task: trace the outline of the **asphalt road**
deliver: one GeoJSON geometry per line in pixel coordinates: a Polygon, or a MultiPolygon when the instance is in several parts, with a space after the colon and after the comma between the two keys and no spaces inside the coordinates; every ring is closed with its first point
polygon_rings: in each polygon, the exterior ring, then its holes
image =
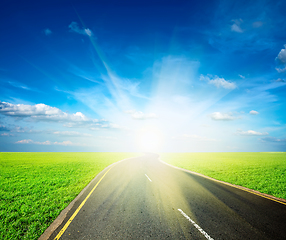
{"type": "Polygon", "coordinates": [[[125,160],[104,171],[97,176],[96,189],[92,184],[76,202],[63,221],[51,235],[49,239],[67,239],[71,240],[90,239],[216,239],[244,239],[258,240],[269,239],[286,239],[286,205],[200,176],[173,168],[159,161],[156,155],[148,155],[142,157],[125,160]]]}

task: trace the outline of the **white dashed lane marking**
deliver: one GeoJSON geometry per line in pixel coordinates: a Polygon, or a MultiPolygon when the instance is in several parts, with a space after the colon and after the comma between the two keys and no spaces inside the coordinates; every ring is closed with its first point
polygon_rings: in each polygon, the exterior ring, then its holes
{"type": "Polygon", "coordinates": [[[145,175],[148,179],[151,183],[152,181],[145,173],[145,175]]]}
{"type": "Polygon", "coordinates": [[[177,210],[180,211],[182,215],[194,225],[206,238],[206,239],[211,240],[215,240],[209,236],[202,228],[198,225],[186,214],[180,209],[177,210]]]}

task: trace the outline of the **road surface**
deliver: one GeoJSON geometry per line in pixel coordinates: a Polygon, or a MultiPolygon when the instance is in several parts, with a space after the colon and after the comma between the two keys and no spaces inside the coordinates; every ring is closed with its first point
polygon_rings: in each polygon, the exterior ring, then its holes
{"type": "Polygon", "coordinates": [[[286,205],[219,182],[213,181],[207,178],[171,167],[158,160],[158,156],[152,154],[122,161],[103,171],[97,177],[96,185],[91,185],[76,202],[63,221],[50,236],[49,239],[73,240],[88,239],[217,239],[244,239],[258,240],[269,239],[286,239],[286,205]]]}

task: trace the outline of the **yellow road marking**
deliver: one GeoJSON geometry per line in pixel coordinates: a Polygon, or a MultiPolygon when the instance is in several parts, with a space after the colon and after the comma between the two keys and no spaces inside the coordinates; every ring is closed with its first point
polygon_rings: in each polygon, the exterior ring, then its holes
{"type": "Polygon", "coordinates": [[[214,181],[230,186],[244,191],[251,193],[264,198],[280,203],[284,205],[286,205],[286,203],[275,199],[270,197],[268,197],[260,193],[259,193],[245,189],[242,187],[235,185],[219,180],[212,178],[202,174],[198,173],[185,169],[174,166],[165,162],[161,160],[160,160],[161,162],[174,168],[176,168],[183,171],[192,173],[211,180],[214,181]]]}
{"type": "Polygon", "coordinates": [[[60,238],[72,221],[76,216],[77,214],[80,210],[91,195],[101,181],[108,172],[113,166],[106,171],[106,172],[97,183],[87,196],[76,210],[70,218],[66,223],[64,226],[54,239],[55,240],[61,239],[60,238]]]}
{"type": "Polygon", "coordinates": [[[286,205],[286,203],[275,199],[273,198],[268,197],[260,193],[259,193],[245,189],[241,187],[230,184],[222,181],[218,180],[215,179],[215,181],[222,183],[226,185],[228,185],[232,187],[234,187],[241,190],[254,194],[267,199],[280,203],[286,205]]]}

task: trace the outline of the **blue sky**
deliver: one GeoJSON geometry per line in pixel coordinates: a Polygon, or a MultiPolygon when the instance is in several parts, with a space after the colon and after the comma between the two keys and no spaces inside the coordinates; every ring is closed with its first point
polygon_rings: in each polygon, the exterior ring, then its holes
{"type": "Polygon", "coordinates": [[[1,6],[0,15],[0,151],[166,151],[173,152],[262,151],[286,151],[286,28],[285,1],[146,1],[8,1],[1,6]]]}

